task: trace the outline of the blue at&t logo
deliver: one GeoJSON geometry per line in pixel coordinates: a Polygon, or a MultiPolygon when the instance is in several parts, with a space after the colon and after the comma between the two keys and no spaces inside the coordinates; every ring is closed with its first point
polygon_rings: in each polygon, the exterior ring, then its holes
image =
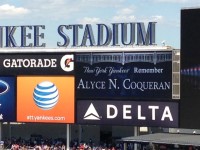
{"type": "Polygon", "coordinates": [[[34,89],[33,97],[35,102],[38,107],[44,110],[48,110],[51,109],[57,104],[59,96],[58,90],[54,83],[53,83],[49,81],[44,81],[38,84],[37,85],[34,89]]]}

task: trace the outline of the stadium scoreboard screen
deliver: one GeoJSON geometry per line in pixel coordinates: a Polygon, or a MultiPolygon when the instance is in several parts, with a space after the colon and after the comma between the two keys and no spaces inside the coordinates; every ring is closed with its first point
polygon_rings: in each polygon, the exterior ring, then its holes
{"type": "Polygon", "coordinates": [[[51,50],[36,52],[31,52],[26,48],[23,52],[17,50],[9,52],[7,51],[1,54],[0,65],[1,69],[0,76],[0,80],[2,84],[2,90],[7,91],[0,96],[3,98],[1,105],[2,115],[1,121],[34,122],[59,123],[102,124],[109,124],[110,118],[105,117],[98,122],[94,116],[87,116],[88,114],[100,114],[105,115],[104,112],[97,112],[100,105],[111,112],[119,113],[125,110],[125,116],[111,114],[107,114],[114,119],[112,125],[140,125],[151,126],[174,127],[178,127],[178,103],[172,99],[179,99],[179,84],[177,67],[178,61],[174,61],[178,53],[171,49],[166,48],[156,49],[143,48],[142,50],[131,48],[115,48],[119,50],[111,50],[105,49],[101,50],[87,49],[82,50],[76,49],[71,51],[51,49],[51,50]],[[13,112],[7,112],[5,102],[9,97],[13,112]],[[130,119],[137,113],[137,117],[133,123],[130,119]],[[82,109],[78,109],[83,103],[87,104],[82,109]],[[132,108],[137,108],[137,112],[133,111],[132,108]],[[163,114],[158,116],[154,114],[163,114]],[[65,111],[60,112],[61,109],[65,111]]]}
{"type": "Polygon", "coordinates": [[[97,53],[93,52],[89,53],[76,53],[75,59],[76,63],[76,97],[79,99],[83,99],[87,98],[92,99],[96,98],[97,99],[107,98],[112,99],[146,99],[150,97],[153,99],[172,99],[172,51],[159,51],[143,52],[138,51],[134,52],[113,52],[97,53]]]}

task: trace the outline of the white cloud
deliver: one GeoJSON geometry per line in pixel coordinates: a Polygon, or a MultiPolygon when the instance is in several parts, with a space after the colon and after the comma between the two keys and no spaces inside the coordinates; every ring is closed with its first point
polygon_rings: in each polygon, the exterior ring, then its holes
{"type": "MultiPolygon", "coordinates": [[[[194,5],[192,4],[199,5],[200,3],[200,1],[198,0],[154,0],[154,2],[167,3],[176,3],[183,4],[187,4],[192,5],[190,4],[194,5]]],[[[150,1],[152,0],[148,0],[146,1],[150,1]]]]}
{"type": "Polygon", "coordinates": [[[163,16],[157,15],[155,16],[151,16],[151,21],[158,22],[162,22],[163,20],[163,16]]]}
{"type": "MultiPolygon", "coordinates": [[[[124,5],[126,0],[76,0],[70,1],[72,0],[30,0],[32,1],[26,0],[21,0],[21,6],[25,8],[28,8],[31,12],[28,18],[25,18],[30,22],[47,22],[51,21],[55,22],[57,21],[62,22],[67,24],[70,19],[70,23],[74,23],[81,22],[86,23],[87,20],[90,23],[96,23],[101,21],[100,18],[106,20],[111,17],[111,12],[115,11],[116,8],[120,8],[124,5]],[[77,19],[80,18],[79,20],[77,19]]],[[[131,11],[127,9],[125,9],[123,13],[130,13],[131,11]]],[[[15,5],[17,4],[13,3],[11,3],[15,5]]],[[[10,0],[13,1],[15,0],[10,0]]],[[[4,16],[7,17],[9,16],[4,16]]]]}
{"type": "Polygon", "coordinates": [[[133,8],[125,8],[121,9],[119,12],[118,10],[118,14],[127,15],[129,15],[133,13],[134,12],[133,8]]]}
{"type": "MultiPolygon", "coordinates": [[[[15,2],[13,1],[15,0],[10,0],[9,7],[12,7],[15,11],[21,9],[22,13],[18,15],[20,15],[25,14],[29,12],[29,17],[26,19],[32,19],[29,21],[33,22],[40,21],[40,22],[49,21],[66,21],[72,20],[76,21],[78,20],[73,18],[82,18],[84,19],[80,19],[83,23],[86,19],[90,18],[89,22],[98,22],[97,18],[101,18],[106,20],[107,18],[111,18],[110,13],[116,11],[116,7],[119,10],[121,7],[126,5],[126,0],[76,0],[70,1],[72,0],[30,0],[32,1],[26,0],[21,0],[20,5],[22,7],[17,7],[15,2]],[[102,17],[106,14],[106,18],[102,17]]],[[[125,8],[121,10],[121,14],[129,14],[133,12],[134,11],[129,8],[125,8]]],[[[11,15],[7,15],[5,11],[4,12],[0,10],[0,17],[2,13],[5,19],[6,18],[10,18],[11,15]]],[[[11,11],[7,11],[7,13],[11,13],[11,11]]],[[[12,13],[16,15],[19,13],[12,13]]]]}
{"type": "Polygon", "coordinates": [[[112,19],[112,21],[117,23],[122,22],[134,22],[136,19],[137,18],[133,15],[125,16],[127,15],[117,15],[119,16],[114,16],[112,19]]]}
{"type": "Polygon", "coordinates": [[[42,0],[38,0],[26,1],[24,0],[24,4],[31,9],[37,9],[43,11],[43,10],[47,10],[52,11],[50,10],[55,10],[59,11],[65,7],[67,8],[69,8],[65,6],[67,6],[67,2],[69,1],[65,0],[67,1],[63,0],[44,0],[40,1],[42,0]]]}
{"type": "Polygon", "coordinates": [[[78,1],[85,5],[89,6],[98,7],[113,7],[111,8],[122,7],[120,6],[124,5],[125,0],[80,0],[82,1],[78,1]]]}
{"type": "Polygon", "coordinates": [[[85,17],[77,21],[82,24],[92,24],[101,23],[101,19],[100,18],[92,17],[94,18],[87,17],[85,17]]]}
{"type": "Polygon", "coordinates": [[[153,1],[160,2],[164,2],[177,3],[184,3],[189,1],[187,0],[155,0],[153,1]]]}
{"type": "Polygon", "coordinates": [[[45,19],[52,20],[64,19],[68,18],[75,12],[79,11],[79,7],[77,4],[77,0],[72,1],[66,0],[32,0],[30,1],[24,0],[24,5],[29,8],[32,12],[31,16],[35,19],[36,18],[41,20],[45,18],[45,19]]]}
{"type": "Polygon", "coordinates": [[[112,21],[115,22],[133,22],[137,19],[136,18],[133,14],[135,10],[135,7],[134,6],[130,6],[128,7],[122,8],[117,11],[115,16],[113,16],[112,21]]]}
{"type": "Polygon", "coordinates": [[[156,16],[149,16],[141,18],[140,17],[138,21],[138,19],[134,20],[137,22],[142,22],[147,25],[148,25],[149,22],[154,22],[158,23],[158,24],[163,26],[165,23],[166,25],[166,23],[163,16],[159,15],[154,15],[156,16]]]}
{"type": "Polygon", "coordinates": [[[6,4],[2,5],[0,5],[0,18],[7,18],[19,16],[28,14],[28,13],[31,11],[27,9],[22,7],[16,7],[12,5],[6,4]]]}

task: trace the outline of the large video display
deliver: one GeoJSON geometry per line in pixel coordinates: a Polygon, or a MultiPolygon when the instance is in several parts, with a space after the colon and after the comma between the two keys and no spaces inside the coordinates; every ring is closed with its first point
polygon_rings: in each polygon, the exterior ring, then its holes
{"type": "Polygon", "coordinates": [[[157,51],[139,52],[135,52],[121,52],[97,53],[93,52],[89,53],[76,53],[75,62],[76,60],[76,97],[78,100],[85,99],[110,99],[108,100],[117,99],[145,99],[149,98],[156,99],[160,100],[161,98],[168,100],[172,98],[172,51],[157,51]]]}
{"type": "Polygon", "coordinates": [[[199,129],[200,127],[200,116],[199,118],[200,110],[200,58],[200,45],[199,47],[200,40],[200,19],[199,21],[200,13],[200,9],[194,8],[196,9],[185,9],[181,10],[181,90],[180,111],[180,127],[185,128],[199,129]]]}
{"type": "Polygon", "coordinates": [[[113,52],[109,51],[101,52],[84,52],[62,53],[49,52],[33,53],[3,53],[0,57],[1,76],[9,76],[2,78],[1,86],[2,93],[2,99],[7,99],[6,94],[12,103],[13,110],[6,113],[6,108],[3,100],[1,104],[0,120],[1,121],[33,122],[48,123],[68,123],[114,125],[129,125],[148,126],[171,127],[178,127],[178,104],[172,100],[172,50],[158,51],[127,51],[113,52]],[[7,84],[11,87],[7,93],[7,84]],[[3,121],[1,114],[6,114],[3,121]],[[5,106],[5,112],[3,109],[5,106]]]}

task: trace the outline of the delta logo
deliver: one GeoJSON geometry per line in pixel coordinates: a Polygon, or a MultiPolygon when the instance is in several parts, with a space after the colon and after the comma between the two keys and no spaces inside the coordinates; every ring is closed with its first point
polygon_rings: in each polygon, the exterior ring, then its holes
{"type": "Polygon", "coordinates": [[[84,116],[84,120],[99,120],[103,117],[100,117],[95,108],[93,104],[94,103],[91,103],[86,112],[84,116]]]}

